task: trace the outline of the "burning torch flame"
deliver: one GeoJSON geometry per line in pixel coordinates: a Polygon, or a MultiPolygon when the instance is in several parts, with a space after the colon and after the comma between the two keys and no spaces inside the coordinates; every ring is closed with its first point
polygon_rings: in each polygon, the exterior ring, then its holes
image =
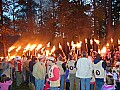
{"type": "Polygon", "coordinates": [[[51,48],[51,52],[52,54],[55,50],[56,49],[54,45],[52,49],[51,48]]]}
{"type": "Polygon", "coordinates": [[[34,48],[35,50],[36,45],[37,44],[32,44],[34,45],[31,45],[30,50],[31,52],[34,48]]]}
{"type": "Polygon", "coordinates": [[[12,51],[15,47],[16,46],[13,46],[9,48],[8,51],[8,52],[12,51]]]}
{"type": "Polygon", "coordinates": [[[106,45],[108,48],[109,44],[109,43],[107,43],[106,45]]]}
{"type": "Polygon", "coordinates": [[[100,42],[100,41],[95,39],[94,40],[98,45],[100,42]]]}
{"type": "Polygon", "coordinates": [[[91,38],[90,40],[90,44],[92,45],[93,44],[93,40],[91,38]]]}
{"type": "Polygon", "coordinates": [[[118,38],[118,44],[120,44],[120,40],[118,38]]]}
{"type": "Polygon", "coordinates": [[[111,38],[111,43],[113,43],[113,38],[111,38]]]}
{"type": "Polygon", "coordinates": [[[24,49],[29,50],[31,46],[29,43],[24,49]]]}
{"type": "Polygon", "coordinates": [[[59,42],[59,47],[62,51],[62,47],[59,42]]]}
{"type": "Polygon", "coordinates": [[[81,40],[79,44],[77,41],[76,47],[79,48],[80,48],[82,43],[81,40]]]}
{"type": "Polygon", "coordinates": [[[70,46],[69,42],[67,42],[67,45],[70,46]]]}
{"type": "Polygon", "coordinates": [[[105,54],[107,49],[105,48],[107,47],[103,47],[100,53],[101,53],[102,56],[104,56],[104,54],[105,54]]]}
{"type": "Polygon", "coordinates": [[[87,39],[85,39],[85,43],[87,43],[87,39]]]}
{"type": "Polygon", "coordinates": [[[42,44],[39,44],[36,49],[38,51],[41,47],[42,49],[42,44]]]}
{"type": "Polygon", "coordinates": [[[47,47],[50,47],[50,41],[47,45],[47,47]]]}
{"type": "Polygon", "coordinates": [[[19,46],[16,50],[17,53],[21,48],[21,46],[19,46]]]}
{"type": "Polygon", "coordinates": [[[49,50],[46,50],[46,56],[49,56],[49,50]]]}

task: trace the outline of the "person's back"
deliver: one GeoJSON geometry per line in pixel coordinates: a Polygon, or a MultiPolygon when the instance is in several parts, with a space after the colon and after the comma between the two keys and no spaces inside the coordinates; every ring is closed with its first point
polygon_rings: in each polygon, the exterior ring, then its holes
{"type": "Polygon", "coordinates": [[[92,63],[88,58],[84,57],[79,59],[78,59],[76,67],[77,69],[76,73],[76,77],[83,78],[88,78],[92,77],[92,63]]]}
{"type": "Polygon", "coordinates": [[[86,52],[83,52],[83,57],[78,59],[76,67],[77,69],[76,73],[76,77],[80,78],[81,90],[90,90],[90,81],[92,77],[92,69],[93,71],[92,66],[92,61],[87,58],[85,57],[87,57],[86,52]]]}

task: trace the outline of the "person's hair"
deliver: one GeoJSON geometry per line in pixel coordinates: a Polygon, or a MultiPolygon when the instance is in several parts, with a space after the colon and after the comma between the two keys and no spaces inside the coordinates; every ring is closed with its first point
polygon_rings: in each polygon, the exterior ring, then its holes
{"type": "Polygon", "coordinates": [[[84,51],[83,50],[82,56],[85,57],[87,56],[87,53],[84,51]]]}
{"type": "Polygon", "coordinates": [[[7,77],[4,73],[1,77],[0,83],[1,81],[2,83],[6,82],[8,78],[7,77]]]}
{"type": "Polygon", "coordinates": [[[112,67],[108,66],[106,67],[106,71],[112,73],[112,67]]]}
{"type": "Polygon", "coordinates": [[[109,75],[107,75],[106,78],[106,84],[109,85],[114,85],[114,80],[113,76],[109,75]]]}

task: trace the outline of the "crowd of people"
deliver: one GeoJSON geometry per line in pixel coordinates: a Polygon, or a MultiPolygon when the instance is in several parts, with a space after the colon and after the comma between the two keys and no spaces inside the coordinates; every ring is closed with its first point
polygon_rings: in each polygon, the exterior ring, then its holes
{"type": "Polygon", "coordinates": [[[67,57],[60,54],[57,56],[52,55],[48,57],[44,55],[40,55],[39,57],[33,56],[32,57],[23,55],[22,57],[18,56],[17,56],[11,60],[9,60],[5,58],[1,59],[0,74],[0,90],[12,90],[11,86],[14,81],[18,87],[22,84],[25,84],[29,86],[31,90],[120,90],[120,52],[118,51],[113,55],[112,56],[114,57],[109,57],[106,55],[103,59],[100,54],[96,52],[94,55],[94,56],[89,55],[85,52],[81,52],[83,53],[78,55],[74,52],[76,51],[72,51],[67,57]]]}

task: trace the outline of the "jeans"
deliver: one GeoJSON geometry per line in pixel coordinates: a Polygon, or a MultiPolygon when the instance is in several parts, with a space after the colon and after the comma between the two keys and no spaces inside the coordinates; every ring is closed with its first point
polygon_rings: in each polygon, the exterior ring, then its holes
{"type": "Polygon", "coordinates": [[[91,78],[80,78],[81,84],[81,90],[90,90],[90,82],[91,78]]]}
{"type": "Polygon", "coordinates": [[[101,90],[101,89],[104,84],[104,79],[102,80],[97,80],[96,78],[96,90],[101,90]]]}
{"type": "Polygon", "coordinates": [[[64,85],[65,75],[61,75],[60,78],[60,90],[64,90],[64,85]]]}
{"type": "Polygon", "coordinates": [[[44,86],[45,80],[35,79],[35,84],[36,90],[43,90],[44,88],[44,86]]]}
{"type": "Polygon", "coordinates": [[[50,87],[50,90],[59,90],[58,87],[50,87]]]}
{"type": "Polygon", "coordinates": [[[94,84],[90,84],[90,90],[94,90],[94,84]]]}

